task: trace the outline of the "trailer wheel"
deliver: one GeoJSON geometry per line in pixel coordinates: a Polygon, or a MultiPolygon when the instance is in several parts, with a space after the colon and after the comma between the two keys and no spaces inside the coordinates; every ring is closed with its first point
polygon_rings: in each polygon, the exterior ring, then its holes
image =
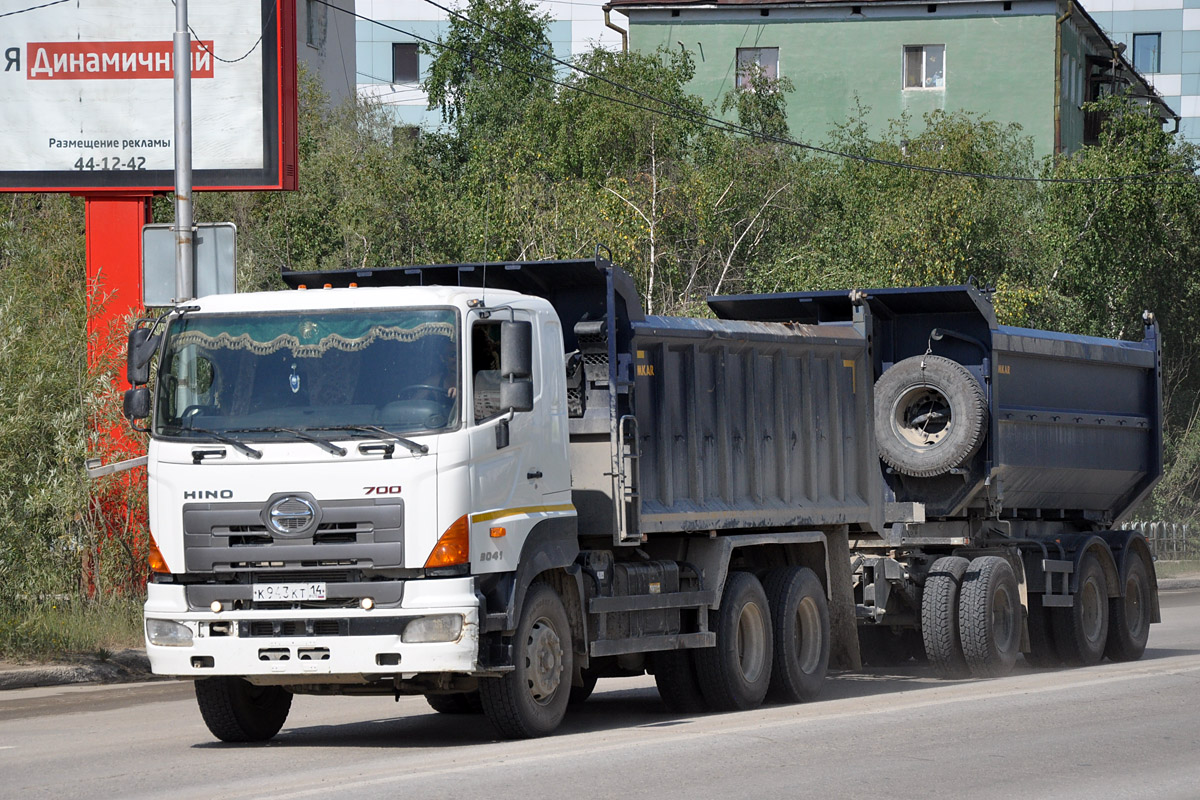
{"type": "Polygon", "coordinates": [[[558,727],[565,715],[570,696],[570,677],[573,667],[572,635],[562,600],[551,587],[543,583],[534,583],[527,593],[513,639],[514,669],[500,677],[480,679],[479,691],[484,713],[500,735],[506,738],[530,738],[548,734],[558,727]]]}
{"type": "Polygon", "coordinates": [[[426,694],[425,698],[432,709],[438,713],[452,715],[470,715],[482,713],[482,706],[479,691],[449,694],[426,694]]]}
{"type": "Polygon", "coordinates": [[[1056,609],[1052,616],[1055,642],[1061,660],[1071,666],[1089,666],[1098,663],[1104,655],[1107,637],[1109,605],[1106,578],[1099,560],[1094,553],[1088,552],[1080,559],[1078,571],[1078,587],[1072,608],[1056,609]]]}
{"type": "Polygon", "coordinates": [[[651,653],[656,686],[662,700],[668,711],[679,714],[691,714],[702,713],[710,710],[702,692],[696,672],[693,650],[676,650],[651,653]]]}
{"type": "Polygon", "coordinates": [[[921,613],[922,633],[926,654],[930,663],[941,676],[948,678],[961,678],[969,674],[960,636],[958,608],[961,583],[970,563],[964,557],[946,556],[934,562],[926,578],[923,592],[921,613]]]}
{"type": "Polygon", "coordinates": [[[1032,593],[1028,595],[1028,613],[1027,622],[1030,650],[1023,654],[1026,662],[1032,666],[1043,668],[1060,666],[1062,662],[1058,655],[1054,642],[1050,609],[1043,606],[1042,602],[1043,594],[1032,593]]]}
{"type": "Polygon", "coordinates": [[[916,477],[929,477],[942,474],[966,462],[979,448],[986,433],[987,401],[980,385],[965,367],[947,358],[932,355],[910,357],[895,364],[876,381],[874,417],[880,458],[899,473],[916,477]]]}
{"type": "Polygon", "coordinates": [[[1110,599],[1108,633],[1104,654],[1112,661],[1131,661],[1139,659],[1143,655],[1148,639],[1151,615],[1151,588],[1147,565],[1141,556],[1131,555],[1124,574],[1124,596],[1110,599]]]}
{"type": "Polygon", "coordinates": [[[756,577],[746,572],[732,572],[728,575],[719,610],[710,612],[710,629],[716,633],[716,646],[695,651],[696,670],[703,695],[713,710],[722,711],[744,710],[756,707],[763,702],[770,684],[773,655],[773,636],[768,602],[762,586],[756,577]]]}
{"type": "Polygon", "coordinates": [[[773,659],[768,695],[772,701],[786,703],[806,702],[817,696],[822,688],[827,670],[830,652],[830,619],[824,589],[816,574],[811,569],[800,567],[774,569],[767,573],[763,586],[767,598],[773,630],[773,659]]]}
{"type": "Polygon", "coordinates": [[[289,713],[293,696],[291,692],[279,686],[256,686],[243,679],[235,677],[214,677],[195,681],[194,688],[199,708],[205,723],[212,734],[222,741],[236,743],[266,741],[275,736],[282,727],[289,713]]]}
{"type": "Polygon", "coordinates": [[[1010,564],[1003,558],[996,556],[983,556],[972,560],[963,579],[959,604],[959,622],[964,655],[971,675],[978,677],[999,677],[1011,671],[1019,654],[1021,635],[1021,608],[1016,577],[1010,564]]]}

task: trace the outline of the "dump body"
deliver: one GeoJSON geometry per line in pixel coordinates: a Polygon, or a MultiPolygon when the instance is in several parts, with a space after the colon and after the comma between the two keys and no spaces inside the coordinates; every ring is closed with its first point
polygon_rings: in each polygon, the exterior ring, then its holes
{"type": "Polygon", "coordinates": [[[880,521],[878,462],[870,430],[871,408],[865,335],[852,327],[650,317],[634,326],[636,390],[633,408],[638,427],[641,462],[641,528],[644,532],[764,527],[797,527],[845,524],[878,528],[880,521]]]}
{"type": "MultiPolygon", "coordinates": [[[[944,356],[966,368],[979,383],[987,400],[987,436],[976,454],[952,473],[925,478],[884,472],[894,500],[923,503],[929,516],[961,517],[973,508],[990,514],[1053,515],[1107,525],[1121,521],[1151,489],[1161,475],[1161,374],[1157,329],[1150,317],[1141,343],[1002,326],[997,323],[989,296],[970,286],[940,288],[872,290],[866,293],[871,313],[874,380],[906,358],[928,354],[944,356]]],[[[854,308],[846,292],[805,292],[775,295],[713,298],[709,303],[720,318],[827,323],[850,320],[854,308]]]]}

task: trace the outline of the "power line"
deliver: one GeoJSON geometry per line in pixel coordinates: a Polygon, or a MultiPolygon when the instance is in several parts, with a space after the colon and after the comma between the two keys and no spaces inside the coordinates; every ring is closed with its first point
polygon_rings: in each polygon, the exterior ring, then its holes
{"type": "Polygon", "coordinates": [[[1016,182],[1068,184],[1104,184],[1164,177],[1177,174],[1192,174],[1188,169],[1087,178],[1051,178],[983,173],[920,165],[835,150],[765,133],[684,107],[625,85],[558,58],[551,54],[502,34],[432,0],[423,1],[501,38],[519,45],[542,57],[618,89],[677,110],[682,113],[671,113],[659,108],[652,108],[623,98],[610,96],[579,86],[503,64],[494,59],[472,53],[334,5],[324,0],[314,0],[319,3],[438,48],[474,57],[485,63],[570,90],[658,115],[730,133],[737,133],[766,142],[790,146],[839,158],[888,167],[939,175],[1016,182]]]}
{"type": "MultiPolygon", "coordinates": [[[[256,50],[263,40],[267,28],[274,18],[277,5],[273,3],[266,17],[258,38],[248,51],[238,58],[232,59],[225,59],[217,56],[215,52],[204,44],[202,39],[189,22],[188,29],[199,45],[201,49],[207,52],[217,61],[228,64],[237,63],[247,58],[256,50]]],[[[170,0],[173,6],[176,0],[170,0]]]]}
{"type": "Polygon", "coordinates": [[[61,4],[70,1],[68,0],[51,0],[53,1],[10,12],[0,13],[0,18],[21,14],[61,4]]]}

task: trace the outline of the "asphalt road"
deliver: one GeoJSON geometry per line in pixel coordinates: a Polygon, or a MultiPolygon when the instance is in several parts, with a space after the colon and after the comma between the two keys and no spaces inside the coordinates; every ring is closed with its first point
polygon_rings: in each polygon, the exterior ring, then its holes
{"type": "Polygon", "coordinates": [[[1075,670],[1035,670],[1019,665],[1013,676],[989,681],[940,681],[923,667],[834,676],[822,700],[801,706],[774,706],[747,713],[682,717],[665,712],[649,677],[601,681],[593,698],[551,738],[523,742],[496,742],[483,718],[438,716],[419,699],[297,697],[284,732],[266,745],[232,746],[214,741],[200,719],[189,684],[178,682],[16,690],[0,693],[0,795],[16,798],[55,797],[338,797],[569,798],[884,797],[1200,797],[1200,590],[1163,594],[1163,624],[1154,626],[1144,660],[1075,670]]]}

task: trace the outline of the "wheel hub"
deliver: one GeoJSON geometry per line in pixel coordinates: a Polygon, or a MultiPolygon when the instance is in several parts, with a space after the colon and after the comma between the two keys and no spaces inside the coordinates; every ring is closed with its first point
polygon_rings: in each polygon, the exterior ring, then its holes
{"type": "Polygon", "coordinates": [[[893,410],[893,425],[896,432],[902,440],[918,448],[927,448],[934,447],[949,435],[953,423],[950,403],[942,393],[929,386],[918,386],[903,394],[897,400],[893,410]]]}
{"type": "Polygon", "coordinates": [[[532,625],[527,643],[526,662],[528,686],[533,697],[537,702],[544,704],[549,702],[560,685],[563,663],[563,655],[561,639],[548,620],[541,618],[532,625]]]}

